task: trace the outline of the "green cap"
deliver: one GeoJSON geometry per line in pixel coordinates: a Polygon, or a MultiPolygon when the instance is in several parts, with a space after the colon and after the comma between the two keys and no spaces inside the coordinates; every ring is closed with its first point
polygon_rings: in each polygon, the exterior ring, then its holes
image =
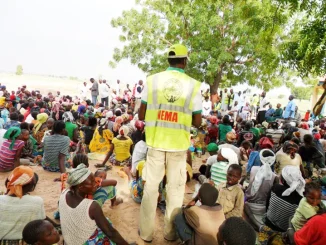
{"type": "Polygon", "coordinates": [[[175,44],[173,45],[169,48],[168,53],[168,58],[188,58],[189,60],[188,53],[188,49],[183,45],[179,44],[175,44]],[[175,54],[173,55],[169,55],[171,53],[169,52],[174,52],[175,54]]]}

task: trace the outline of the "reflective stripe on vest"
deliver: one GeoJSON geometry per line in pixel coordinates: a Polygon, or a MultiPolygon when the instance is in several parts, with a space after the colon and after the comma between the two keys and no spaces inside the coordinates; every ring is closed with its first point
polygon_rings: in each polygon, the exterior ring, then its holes
{"type": "Polygon", "coordinates": [[[147,107],[145,119],[146,125],[145,129],[146,135],[146,143],[151,147],[163,150],[187,150],[190,144],[190,129],[192,121],[192,116],[193,108],[192,101],[194,97],[200,90],[200,83],[197,81],[182,73],[167,71],[150,76],[147,82],[148,90],[147,107]]]}

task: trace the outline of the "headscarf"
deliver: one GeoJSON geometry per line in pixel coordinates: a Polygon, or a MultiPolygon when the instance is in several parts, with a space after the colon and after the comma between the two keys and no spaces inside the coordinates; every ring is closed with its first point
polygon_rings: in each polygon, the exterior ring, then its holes
{"type": "Polygon", "coordinates": [[[11,140],[11,145],[10,143],[9,149],[12,150],[15,144],[16,139],[21,133],[21,129],[18,127],[10,127],[6,132],[3,137],[5,139],[11,140]]]}
{"type": "Polygon", "coordinates": [[[48,114],[44,113],[41,113],[37,115],[37,119],[38,123],[35,125],[35,129],[34,133],[36,134],[44,123],[46,122],[48,118],[48,114]]]}
{"type": "Polygon", "coordinates": [[[226,138],[227,142],[234,142],[236,139],[236,134],[232,132],[228,132],[226,135],[226,138]]]}
{"type": "Polygon", "coordinates": [[[238,159],[237,155],[232,149],[228,148],[222,148],[221,150],[221,154],[224,158],[228,160],[229,164],[229,165],[234,164],[238,164],[238,159]]]}
{"type": "Polygon", "coordinates": [[[267,137],[262,137],[259,141],[259,148],[262,149],[272,149],[274,145],[272,141],[267,137]]]}
{"type": "Polygon", "coordinates": [[[119,130],[119,134],[117,138],[120,138],[122,136],[126,136],[124,137],[128,136],[129,132],[129,127],[125,126],[121,126],[119,130]]]}
{"type": "Polygon", "coordinates": [[[84,105],[79,105],[77,111],[79,114],[82,114],[86,108],[86,106],[84,105]]]}
{"type": "Polygon", "coordinates": [[[22,187],[32,181],[34,177],[34,172],[31,167],[23,166],[17,166],[12,172],[9,176],[8,178],[7,189],[7,195],[13,195],[13,194],[20,198],[23,196],[23,192],[22,187]]]}
{"type": "Polygon", "coordinates": [[[320,133],[315,133],[313,136],[315,140],[320,140],[321,138],[321,137],[320,133]]]}
{"type": "Polygon", "coordinates": [[[265,149],[259,152],[261,153],[259,154],[262,165],[257,172],[254,179],[251,189],[251,195],[255,195],[259,189],[261,185],[264,180],[271,180],[273,176],[273,172],[271,168],[271,167],[275,162],[276,157],[274,152],[268,149],[265,149]],[[265,152],[269,152],[273,155],[272,156],[264,157],[263,154],[265,152]]]}
{"type": "Polygon", "coordinates": [[[145,124],[144,123],[143,121],[137,120],[135,123],[135,128],[140,131],[143,131],[144,129],[145,124]]]}
{"type": "Polygon", "coordinates": [[[72,112],[70,111],[66,111],[66,113],[65,111],[62,117],[62,118],[64,122],[74,122],[74,118],[72,112]]]}
{"type": "Polygon", "coordinates": [[[70,186],[75,186],[80,184],[86,180],[92,172],[87,168],[85,164],[82,163],[77,166],[77,168],[73,169],[68,173],[68,177],[67,182],[70,186]]]}
{"type": "Polygon", "coordinates": [[[211,116],[209,120],[210,120],[211,124],[217,124],[218,120],[216,116],[211,116]]]}
{"type": "Polygon", "coordinates": [[[108,111],[107,113],[106,111],[105,117],[108,119],[112,118],[114,116],[112,111],[108,111]]]}
{"type": "Polygon", "coordinates": [[[113,131],[117,132],[120,128],[122,124],[123,120],[124,119],[120,116],[116,118],[115,121],[114,125],[113,126],[113,131]]]}
{"type": "Polygon", "coordinates": [[[283,196],[289,196],[292,192],[296,190],[299,195],[303,196],[303,194],[305,186],[305,180],[304,180],[300,171],[298,167],[289,165],[285,167],[284,167],[281,174],[283,178],[290,187],[283,192],[282,195],[283,196]]]}
{"type": "Polygon", "coordinates": [[[269,125],[269,123],[265,121],[262,123],[262,126],[267,129],[269,125]]]}
{"type": "Polygon", "coordinates": [[[295,158],[295,154],[296,154],[299,148],[297,144],[296,144],[292,141],[286,141],[283,146],[283,152],[290,155],[292,160],[293,159],[295,158]]]}
{"type": "Polygon", "coordinates": [[[61,106],[59,102],[55,102],[52,109],[52,112],[55,113],[55,119],[58,120],[59,120],[59,117],[60,113],[59,115],[60,107],[61,106]]]}
{"type": "Polygon", "coordinates": [[[130,118],[128,114],[126,113],[121,116],[123,120],[123,122],[125,122],[129,121],[130,118]]]}
{"type": "Polygon", "coordinates": [[[309,130],[309,127],[307,123],[301,123],[301,128],[307,130],[309,130]]]}
{"type": "Polygon", "coordinates": [[[209,145],[208,143],[207,150],[209,152],[214,152],[218,151],[219,148],[218,147],[216,143],[210,143],[209,145]]]}

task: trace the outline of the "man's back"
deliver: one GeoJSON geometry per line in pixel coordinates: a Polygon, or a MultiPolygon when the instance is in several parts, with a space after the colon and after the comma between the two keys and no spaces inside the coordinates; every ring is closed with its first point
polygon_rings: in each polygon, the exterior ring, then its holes
{"type": "Polygon", "coordinates": [[[187,222],[194,230],[194,234],[192,238],[192,244],[200,245],[201,244],[217,244],[217,237],[216,235],[221,224],[224,222],[225,218],[223,210],[221,205],[211,207],[203,205],[201,206],[193,206],[189,208],[184,210],[185,217],[187,222]]]}

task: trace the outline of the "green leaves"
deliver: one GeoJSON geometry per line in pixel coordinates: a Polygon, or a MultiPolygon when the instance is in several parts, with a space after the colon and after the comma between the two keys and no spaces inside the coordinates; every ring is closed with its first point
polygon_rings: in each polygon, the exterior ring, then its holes
{"type": "Polygon", "coordinates": [[[279,5],[275,5],[267,0],[233,0],[229,1],[223,0],[219,1],[213,0],[181,0],[177,1],[167,0],[138,0],[137,3],[142,7],[141,11],[133,9],[123,12],[121,17],[112,20],[110,25],[121,30],[122,34],[118,39],[125,44],[122,49],[114,49],[113,61],[109,62],[111,66],[123,59],[129,59],[147,74],[151,74],[164,70],[168,65],[165,52],[169,46],[175,43],[183,43],[189,48],[191,61],[187,65],[186,73],[200,81],[205,81],[212,85],[212,89],[217,89],[219,85],[225,86],[229,84],[246,83],[267,89],[279,84],[277,77],[280,73],[280,55],[278,51],[284,26],[287,21],[287,15],[279,11],[279,5]]]}

